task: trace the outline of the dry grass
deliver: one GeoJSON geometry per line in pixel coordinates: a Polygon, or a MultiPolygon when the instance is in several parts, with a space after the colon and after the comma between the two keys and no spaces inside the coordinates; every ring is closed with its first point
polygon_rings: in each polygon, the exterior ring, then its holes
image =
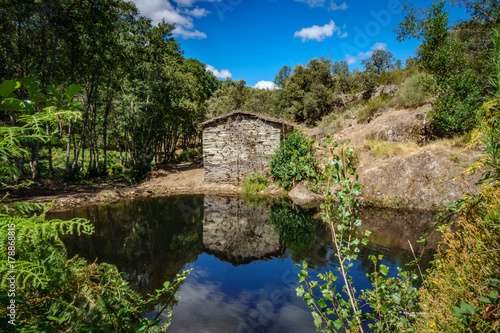
{"type": "Polygon", "coordinates": [[[370,151],[370,154],[375,157],[384,157],[403,156],[411,154],[419,150],[419,146],[415,143],[409,142],[401,143],[403,142],[394,142],[371,140],[365,140],[364,148],[370,151]]]}
{"type": "Polygon", "coordinates": [[[371,99],[359,109],[356,116],[358,123],[365,123],[369,118],[374,116],[378,112],[383,111],[388,108],[393,107],[396,105],[395,99],[389,95],[382,95],[378,97],[371,99]]]}
{"type": "Polygon", "coordinates": [[[343,129],[346,120],[352,118],[355,113],[354,109],[349,109],[340,114],[333,112],[323,117],[317,124],[318,127],[322,129],[322,131],[329,135],[333,135],[343,129]]]}
{"type": "Polygon", "coordinates": [[[446,150],[452,148],[465,148],[469,142],[471,137],[470,134],[464,134],[466,135],[451,137],[453,138],[446,138],[435,140],[428,144],[428,147],[432,149],[442,149],[446,150]]]}

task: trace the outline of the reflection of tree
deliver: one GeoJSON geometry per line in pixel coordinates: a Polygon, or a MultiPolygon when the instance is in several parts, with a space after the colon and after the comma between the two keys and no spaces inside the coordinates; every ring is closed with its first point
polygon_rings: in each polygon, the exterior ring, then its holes
{"type": "Polygon", "coordinates": [[[163,282],[172,279],[186,264],[195,260],[202,250],[202,240],[203,196],[190,196],[134,200],[129,200],[107,205],[85,207],[66,213],[57,213],[56,218],[64,218],[64,215],[84,217],[94,222],[96,231],[91,237],[80,237],[64,239],[70,255],[79,254],[90,261],[96,260],[110,262],[116,265],[126,279],[141,292],[150,292],[154,288],[160,287],[163,282]]]}
{"type": "Polygon", "coordinates": [[[304,210],[299,206],[293,207],[289,201],[283,200],[277,202],[271,209],[270,224],[280,237],[280,242],[286,247],[291,250],[302,254],[309,249],[316,236],[315,232],[317,228],[317,222],[304,210]]]}

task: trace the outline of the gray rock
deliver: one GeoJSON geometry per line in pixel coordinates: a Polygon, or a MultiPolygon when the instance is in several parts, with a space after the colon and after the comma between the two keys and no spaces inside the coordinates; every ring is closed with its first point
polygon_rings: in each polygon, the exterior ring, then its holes
{"type": "Polygon", "coordinates": [[[297,184],[294,189],[288,193],[289,196],[295,204],[303,206],[304,205],[310,204],[311,202],[318,201],[322,199],[322,196],[313,192],[301,184],[297,184]]]}

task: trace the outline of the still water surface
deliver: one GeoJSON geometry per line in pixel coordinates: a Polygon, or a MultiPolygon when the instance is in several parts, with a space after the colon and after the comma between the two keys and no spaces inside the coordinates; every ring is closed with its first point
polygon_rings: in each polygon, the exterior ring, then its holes
{"type": "MultiPolygon", "coordinates": [[[[179,290],[180,298],[174,308],[174,313],[169,332],[316,332],[310,311],[305,302],[296,296],[295,289],[298,285],[298,264],[306,260],[313,271],[320,272],[335,269],[336,264],[328,230],[315,209],[304,209],[284,200],[257,205],[248,204],[238,197],[184,196],[130,200],[105,205],[84,207],[65,212],[53,213],[52,217],[62,218],[85,217],[95,223],[95,235],[65,238],[69,255],[79,254],[91,261],[107,262],[116,265],[133,287],[144,295],[162,286],[164,281],[170,280],[183,269],[194,268],[179,290]]],[[[372,264],[368,259],[368,254],[384,254],[383,263],[390,267],[394,276],[398,267],[403,267],[413,259],[407,240],[412,242],[416,252],[422,251],[428,259],[435,244],[420,245],[415,242],[435,219],[433,213],[372,209],[362,211],[363,226],[372,231],[369,245],[362,250],[351,272],[358,290],[369,287],[369,283],[364,276],[372,271],[372,264]]]]}

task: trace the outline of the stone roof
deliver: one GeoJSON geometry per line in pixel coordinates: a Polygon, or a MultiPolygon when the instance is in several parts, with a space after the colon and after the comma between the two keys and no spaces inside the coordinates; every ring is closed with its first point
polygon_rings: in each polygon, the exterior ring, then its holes
{"type": "Polygon", "coordinates": [[[202,128],[207,126],[221,121],[234,116],[241,115],[248,116],[253,118],[260,119],[266,122],[270,122],[274,123],[287,125],[292,126],[287,122],[279,119],[268,117],[263,115],[250,112],[237,110],[230,113],[219,116],[211,119],[202,123],[201,124],[202,128]]]}

